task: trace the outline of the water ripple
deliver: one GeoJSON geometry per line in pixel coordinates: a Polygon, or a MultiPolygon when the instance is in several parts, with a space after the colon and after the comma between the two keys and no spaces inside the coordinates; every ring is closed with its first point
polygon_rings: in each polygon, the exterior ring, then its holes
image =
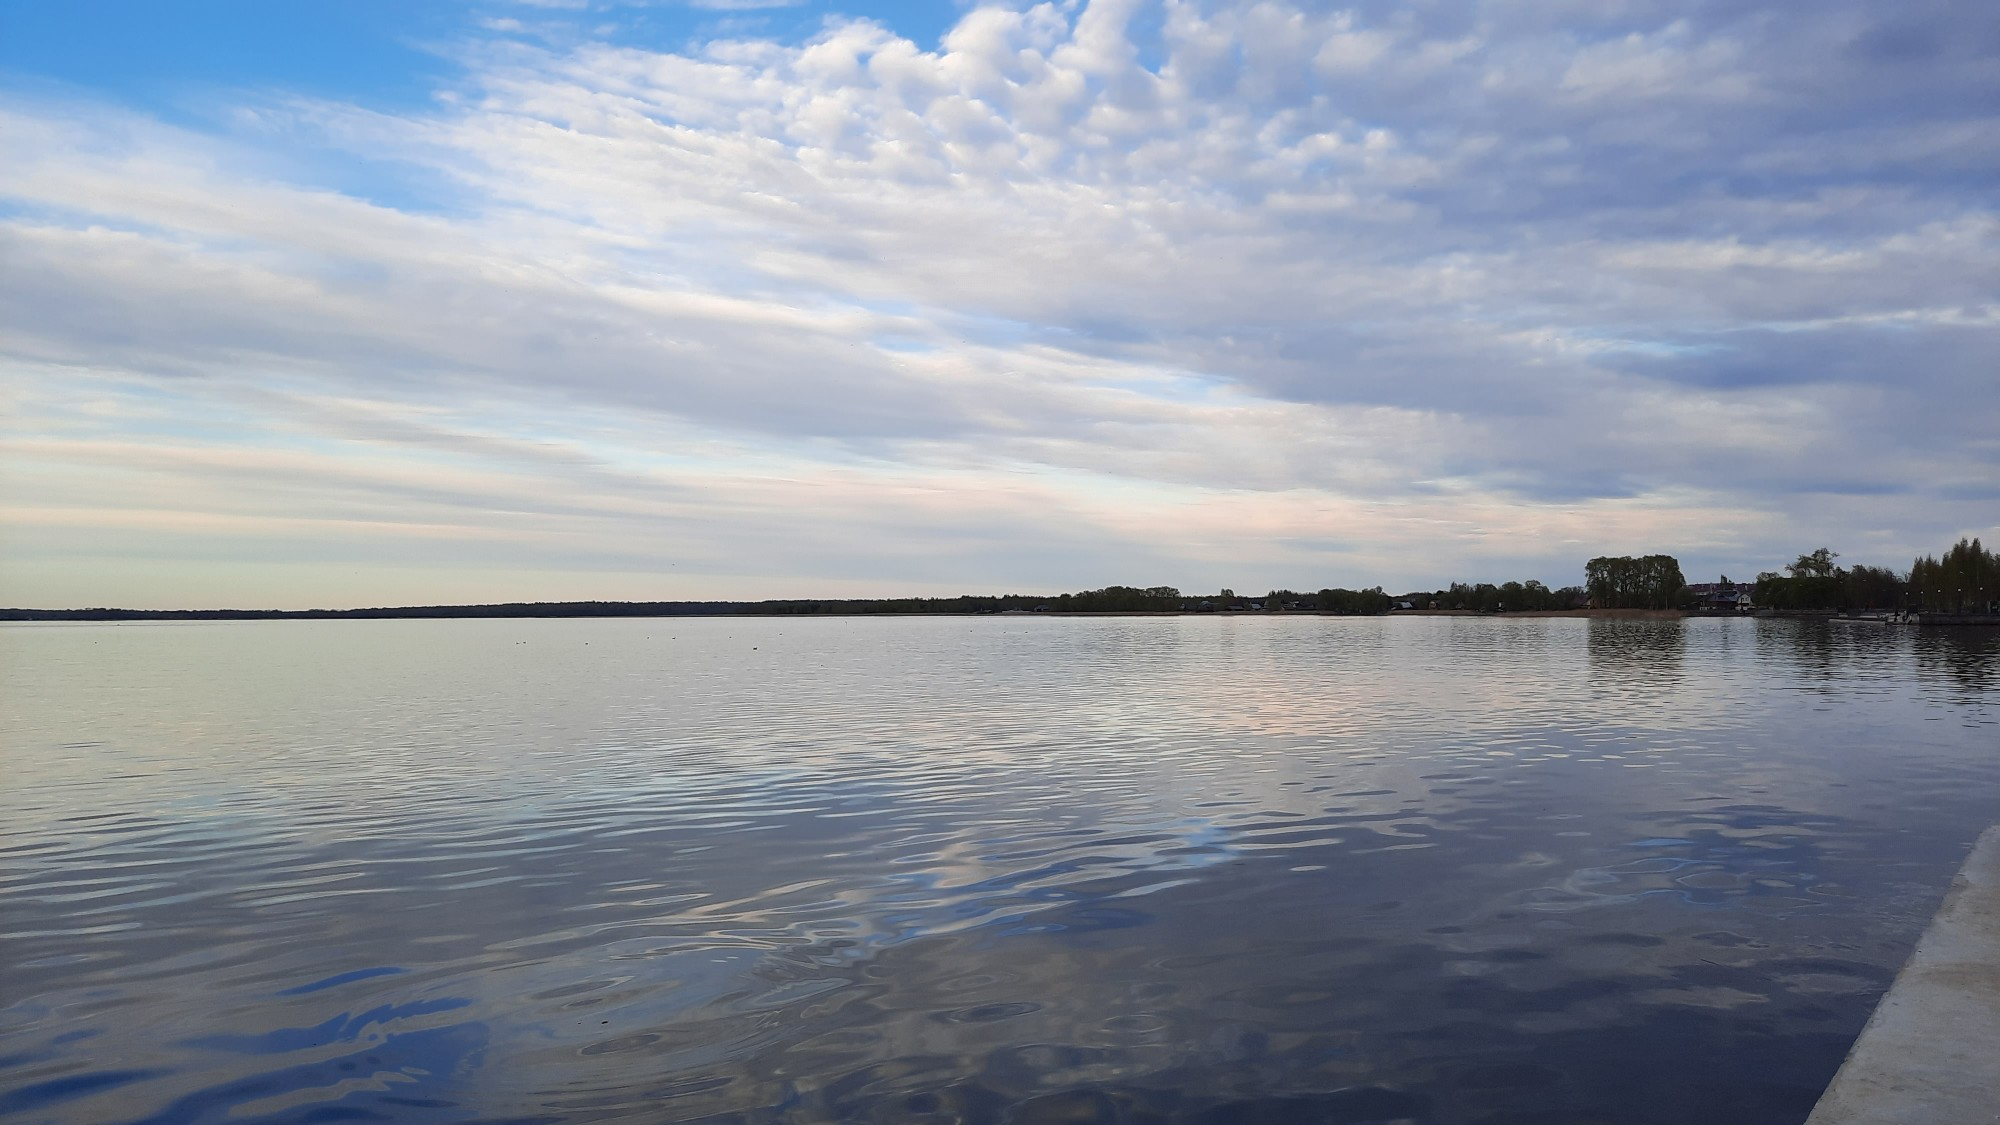
{"type": "Polygon", "coordinates": [[[1983,639],[1788,622],[1215,618],[254,623],[0,628],[6,699],[0,836],[0,1114],[22,1122],[396,1121],[1552,1121],[1600,1118],[1720,1123],[1801,1120],[1992,808],[2000,651],[1983,639]]]}

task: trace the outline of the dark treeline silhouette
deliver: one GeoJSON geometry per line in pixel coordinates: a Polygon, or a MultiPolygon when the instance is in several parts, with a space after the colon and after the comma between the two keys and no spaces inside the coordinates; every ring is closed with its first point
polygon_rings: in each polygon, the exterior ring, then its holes
{"type": "Polygon", "coordinates": [[[1392,607],[1392,601],[1380,586],[1361,590],[1352,590],[1341,588],[1322,589],[1314,596],[1315,608],[1322,612],[1363,615],[1385,613],[1392,607]]]}
{"type": "Polygon", "coordinates": [[[1013,594],[869,599],[778,599],[758,601],[542,602],[297,610],[0,609],[0,620],[155,620],[542,618],[1032,613],[1301,612],[1365,615],[1404,609],[1497,613],[1602,609],[1756,609],[1781,612],[1906,609],[1951,613],[2000,612],[2000,557],[1973,539],[1963,539],[1940,557],[1921,556],[1905,576],[1884,567],[1835,565],[1838,554],[1824,547],[1798,557],[1783,574],[1761,573],[1748,603],[1736,600],[1737,585],[1727,579],[1695,590],[1685,582],[1677,559],[1666,554],[1592,558],[1586,565],[1586,585],[1553,589],[1536,580],[1451,585],[1445,589],[1390,596],[1379,586],[1364,589],[1274,590],[1260,597],[1240,595],[1226,588],[1214,594],[1188,594],[1169,586],[1113,586],[1056,595],[1013,594]]]}
{"type": "Polygon", "coordinates": [[[728,603],[732,607],[718,612],[725,614],[802,616],[817,615],[925,614],[979,614],[1031,610],[1052,600],[1045,596],[1009,594],[1005,595],[967,595],[944,598],[919,597],[879,599],[797,599],[728,603]]]}
{"type": "Polygon", "coordinates": [[[1114,586],[1057,595],[1016,594],[864,599],[777,599],[758,601],[590,602],[544,602],[295,610],[232,609],[154,610],[110,608],[56,609],[0,608],[0,620],[171,620],[529,618],[919,614],[1231,612],[1316,612],[1346,614],[1381,614],[1412,598],[1417,608],[1429,608],[1433,599],[1441,600],[1441,608],[1501,608],[1488,596],[1472,597],[1470,591],[1507,591],[1506,608],[1545,608],[1537,598],[1549,592],[1538,582],[1452,587],[1450,591],[1392,599],[1380,586],[1361,590],[1327,588],[1311,594],[1277,589],[1264,596],[1239,595],[1226,588],[1214,594],[1185,594],[1175,588],[1114,586]]]}
{"type": "Polygon", "coordinates": [[[1359,590],[1328,588],[1315,592],[1297,592],[1289,590],[1273,590],[1260,599],[1239,598],[1226,589],[1213,599],[1204,597],[1192,601],[1189,608],[1198,611],[1217,609],[1233,610],[1260,609],[1267,611],[1302,611],[1354,615],[1369,615],[1386,613],[1394,607],[1393,600],[1380,586],[1359,590]]]}
{"type": "Polygon", "coordinates": [[[1185,600],[1177,588],[1162,586],[1139,588],[1113,585],[1101,589],[1061,595],[1047,603],[1050,609],[1061,612],[1170,612],[1185,609],[1185,600]]]}
{"type": "Polygon", "coordinates": [[[1578,609],[1586,604],[1585,590],[1578,586],[1551,589],[1537,579],[1498,584],[1484,583],[1471,584],[1454,583],[1446,589],[1433,592],[1415,592],[1405,595],[1397,601],[1409,603],[1412,608],[1485,612],[1525,612],[1578,609]]]}
{"type": "Polygon", "coordinates": [[[1890,568],[1859,565],[1846,569],[1833,563],[1839,554],[1823,547],[1802,555],[1786,567],[1787,577],[1770,572],[1760,573],[1753,597],[1759,607],[1780,611],[1807,611],[1901,609],[1906,605],[1907,583],[1890,568]]]}
{"type": "Polygon", "coordinates": [[[1264,597],[1239,596],[1227,588],[1214,595],[1185,594],[1172,587],[1113,587],[1054,595],[1017,594],[865,599],[777,599],[760,601],[586,602],[540,602],[296,610],[231,609],[159,610],[108,608],[58,609],[0,608],[0,620],[85,620],[108,621],[181,620],[496,618],[574,618],[607,617],[867,615],[880,614],[993,614],[1007,612],[1057,612],[1062,613],[1304,611],[1358,614],[1388,612],[1392,600],[1378,587],[1365,590],[1328,589],[1305,594],[1277,590],[1264,597]]]}
{"type": "Polygon", "coordinates": [[[2000,610],[2000,553],[1984,549],[1977,538],[1961,540],[1940,559],[1925,556],[1915,561],[1907,580],[1911,599],[1919,608],[1936,612],[1975,612],[1992,613],[2000,610]]]}
{"type": "Polygon", "coordinates": [[[1941,559],[1926,555],[1915,560],[1906,576],[1887,568],[1864,565],[1841,567],[1834,562],[1841,556],[1824,546],[1801,556],[1784,568],[1787,574],[1760,573],[1753,596],[1757,606],[1771,610],[1808,612],[1905,609],[1939,613],[1991,613],[2000,608],[2000,556],[1985,549],[1977,538],[1959,540],[1941,559]]]}
{"type": "Polygon", "coordinates": [[[658,616],[706,616],[736,613],[745,603],[708,601],[644,602],[584,601],[383,607],[329,610],[199,609],[150,610],[111,608],[57,609],[0,608],[0,620],[190,620],[500,618],[544,618],[658,616]]]}
{"type": "Polygon", "coordinates": [[[1599,608],[1644,609],[1661,610],[1682,607],[1687,601],[1687,583],[1683,577],[1677,559],[1670,555],[1655,554],[1639,557],[1625,556],[1592,558],[1586,565],[1586,587],[1592,604],[1599,608]]]}

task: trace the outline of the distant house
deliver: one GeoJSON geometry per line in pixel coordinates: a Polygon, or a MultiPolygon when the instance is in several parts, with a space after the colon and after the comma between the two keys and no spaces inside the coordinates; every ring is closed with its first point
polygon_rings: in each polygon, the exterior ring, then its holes
{"type": "Polygon", "coordinates": [[[1697,583],[1689,585],[1688,590],[1694,599],[1696,608],[1704,611],[1717,613],[1748,612],[1753,608],[1750,588],[1733,584],[1715,583],[1697,583]]]}

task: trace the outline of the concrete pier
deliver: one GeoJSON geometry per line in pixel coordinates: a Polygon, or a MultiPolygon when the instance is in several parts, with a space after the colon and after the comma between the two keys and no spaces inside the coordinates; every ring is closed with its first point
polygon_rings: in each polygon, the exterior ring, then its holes
{"type": "Polygon", "coordinates": [[[1995,1125],[2000,1122],[2000,825],[1982,834],[1939,912],[1872,1017],[1806,1125],[1995,1125]]]}

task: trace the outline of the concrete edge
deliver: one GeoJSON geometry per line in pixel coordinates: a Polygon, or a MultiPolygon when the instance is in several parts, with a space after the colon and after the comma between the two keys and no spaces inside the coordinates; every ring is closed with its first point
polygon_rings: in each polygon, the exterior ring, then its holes
{"type": "Polygon", "coordinates": [[[1807,1121],[1807,1125],[1995,1125],[2000,1122],[2000,825],[1982,833],[1938,912],[1807,1121]]]}

